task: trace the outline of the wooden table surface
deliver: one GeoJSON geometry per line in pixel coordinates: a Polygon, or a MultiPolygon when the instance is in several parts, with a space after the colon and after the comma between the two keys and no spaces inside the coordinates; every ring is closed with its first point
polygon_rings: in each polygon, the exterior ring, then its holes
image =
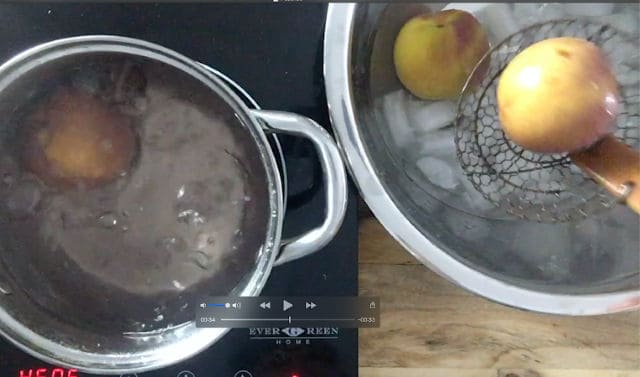
{"type": "Polygon", "coordinates": [[[361,219],[360,234],[360,295],[381,296],[381,328],[360,330],[359,363],[362,377],[640,377],[640,312],[594,317],[570,317],[546,315],[522,311],[490,302],[453,285],[414,260],[384,229],[375,219],[361,219]]]}

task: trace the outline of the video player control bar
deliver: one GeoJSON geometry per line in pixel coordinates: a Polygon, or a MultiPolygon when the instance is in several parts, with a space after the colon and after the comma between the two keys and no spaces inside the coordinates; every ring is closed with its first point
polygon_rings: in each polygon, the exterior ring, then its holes
{"type": "Polygon", "coordinates": [[[345,328],[371,328],[380,326],[380,303],[378,297],[209,297],[198,303],[196,311],[196,319],[197,327],[220,328],[286,327],[312,327],[319,326],[345,328]]]}

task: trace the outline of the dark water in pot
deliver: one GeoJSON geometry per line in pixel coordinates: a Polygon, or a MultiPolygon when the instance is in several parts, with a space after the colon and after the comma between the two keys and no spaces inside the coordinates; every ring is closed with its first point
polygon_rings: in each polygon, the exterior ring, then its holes
{"type": "MultiPolygon", "coordinates": [[[[232,108],[203,84],[177,69],[158,63],[122,55],[93,55],[63,59],[54,67],[48,67],[31,73],[0,96],[0,109],[9,116],[4,119],[0,155],[0,227],[0,261],[10,273],[12,281],[33,304],[72,326],[86,326],[106,333],[148,331],[193,320],[192,301],[202,295],[226,295],[251,271],[262,245],[270,212],[265,171],[251,135],[232,108]],[[72,187],[58,187],[27,168],[24,153],[32,127],[49,127],[45,124],[33,125],[32,114],[48,104],[61,89],[81,92],[98,100],[111,110],[131,119],[136,138],[135,160],[118,178],[91,188],[80,183],[72,187]]],[[[105,141],[105,148],[118,148],[105,141]]]]}

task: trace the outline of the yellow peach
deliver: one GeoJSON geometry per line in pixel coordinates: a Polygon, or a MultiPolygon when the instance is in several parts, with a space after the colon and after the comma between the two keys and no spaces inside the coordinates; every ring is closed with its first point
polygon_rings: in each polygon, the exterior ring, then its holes
{"type": "Polygon", "coordinates": [[[62,89],[55,93],[49,100],[39,107],[27,121],[28,132],[23,157],[26,167],[47,183],[62,188],[81,185],[90,188],[113,180],[128,170],[136,153],[137,139],[132,127],[132,119],[111,108],[101,100],[81,91],[66,89],[62,89]]]}
{"type": "Polygon", "coordinates": [[[549,39],[533,44],[518,54],[507,66],[500,77],[497,90],[497,99],[500,120],[505,134],[516,143],[529,150],[543,153],[570,152],[587,148],[615,129],[615,118],[618,113],[619,92],[616,78],[609,65],[607,58],[597,46],[587,40],[576,38],[563,37],[549,39]]]}
{"type": "MultiPolygon", "coordinates": [[[[395,40],[394,49],[394,62],[397,76],[406,89],[419,98],[433,100],[454,99],[460,96],[466,82],[474,68],[489,49],[489,42],[484,28],[472,14],[461,10],[446,10],[431,14],[425,14],[414,17],[404,24],[395,40]]],[[[488,66],[488,59],[479,69],[478,74],[474,75],[474,82],[481,80],[488,66]]]]}

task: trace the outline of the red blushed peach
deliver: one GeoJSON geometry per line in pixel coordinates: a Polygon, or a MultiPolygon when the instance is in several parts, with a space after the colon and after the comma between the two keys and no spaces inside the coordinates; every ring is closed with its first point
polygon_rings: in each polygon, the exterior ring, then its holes
{"type": "Polygon", "coordinates": [[[497,98],[500,120],[505,133],[512,140],[528,150],[544,153],[569,152],[585,149],[615,129],[615,119],[618,113],[619,90],[616,79],[605,56],[596,45],[583,39],[573,38],[552,38],[533,44],[516,56],[505,69],[500,77],[497,92],[497,98]]]}
{"type": "MultiPolygon", "coordinates": [[[[413,94],[419,98],[433,100],[454,99],[460,96],[466,82],[475,67],[490,48],[485,29],[472,14],[459,10],[446,10],[437,13],[421,15],[411,19],[403,26],[396,39],[394,47],[394,62],[397,75],[402,84],[413,94]]],[[[487,60],[474,75],[473,85],[482,80],[488,66],[487,60]]]]}

